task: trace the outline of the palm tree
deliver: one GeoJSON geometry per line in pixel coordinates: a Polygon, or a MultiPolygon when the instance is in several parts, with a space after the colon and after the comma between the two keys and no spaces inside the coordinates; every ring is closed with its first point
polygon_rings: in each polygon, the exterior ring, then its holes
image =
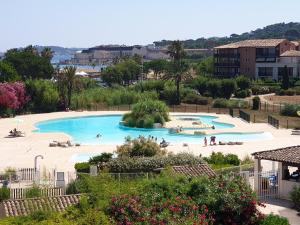
{"type": "Polygon", "coordinates": [[[44,58],[46,58],[50,60],[52,59],[53,55],[54,52],[50,49],[52,48],[46,47],[41,51],[41,56],[44,58]]]}
{"type": "Polygon", "coordinates": [[[183,59],[183,58],[186,54],[183,47],[182,43],[178,40],[177,41],[173,41],[169,47],[168,48],[168,53],[171,57],[172,58],[172,62],[168,72],[167,72],[165,77],[168,79],[172,79],[175,80],[176,86],[176,100],[177,104],[180,104],[181,100],[180,99],[180,84],[182,80],[187,79],[190,77],[189,68],[188,64],[181,60],[183,59]]]}
{"type": "Polygon", "coordinates": [[[69,66],[65,67],[63,75],[65,79],[66,83],[67,90],[68,102],[67,107],[70,108],[71,103],[71,99],[72,95],[73,87],[75,81],[76,67],[74,66],[69,66]]]}

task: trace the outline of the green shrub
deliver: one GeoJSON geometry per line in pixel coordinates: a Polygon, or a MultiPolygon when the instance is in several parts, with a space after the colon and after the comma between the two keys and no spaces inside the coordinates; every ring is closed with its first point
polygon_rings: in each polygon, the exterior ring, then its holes
{"type": "Polygon", "coordinates": [[[90,164],[87,162],[80,162],[82,163],[77,163],[75,164],[75,168],[78,173],[89,173],[90,171],[90,164]]]}
{"type": "Polygon", "coordinates": [[[127,157],[119,157],[110,161],[104,165],[107,169],[111,172],[115,173],[130,172],[151,172],[155,169],[160,168],[164,168],[168,166],[191,165],[200,164],[198,163],[203,163],[203,160],[199,157],[190,154],[180,153],[182,154],[164,156],[144,157],[133,158],[127,157]]]}
{"type": "Polygon", "coordinates": [[[192,104],[204,105],[208,105],[209,103],[209,98],[205,97],[203,97],[195,93],[188,93],[182,100],[183,103],[192,104]]]}
{"type": "Polygon", "coordinates": [[[246,90],[250,88],[251,84],[251,82],[249,78],[245,76],[239,76],[234,80],[236,80],[237,86],[240,90],[246,90]]]}
{"type": "MultiPolygon", "coordinates": [[[[172,81],[166,81],[164,85],[164,89],[162,95],[163,100],[167,102],[169,105],[173,105],[177,103],[176,94],[176,86],[174,82],[172,81]]],[[[183,88],[181,84],[180,88],[180,92],[182,95],[182,90],[183,88]]]]}
{"type": "Polygon", "coordinates": [[[164,155],[167,153],[163,150],[161,150],[160,146],[153,140],[149,139],[151,138],[140,137],[139,138],[131,140],[126,140],[125,144],[118,146],[116,151],[119,157],[151,157],[157,155],[164,155]]]}
{"type": "Polygon", "coordinates": [[[77,185],[78,182],[74,181],[71,182],[67,185],[66,192],[67,195],[75,194],[79,194],[80,192],[80,191],[77,185]]]}
{"type": "MultiPolygon", "coordinates": [[[[154,119],[153,116],[145,116],[143,127],[146,128],[153,128],[154,123],[154,119]]],[[[160,118],[159,121],[161,121],[160,118]]]]}
{"type": "Polygon", "coordinates": [[[296,105],[286,104],[288,105],[284,105],[283,109],[281,111],[281,115],[286,116],[290,116],[295,117],[299,116],[297,114],[298,111],[300,111],[300,105],[296,105]]]}
{"type": "Polygon", "coordinates": [[[216,152],[212,152],[212,154],[208,157],[204,157],[203,159],[210,164],[217,165],[227,165],[238,166],[240,165],[240,161],[237,155],[233,154],[228,154],[224,155],[224,154],[220,152],[214,153],[216,152]]]}
{"type": "Polygon", "coordinates": [[[29,103],[29,109],[34,111],[37,112],[49,112],[56,111],[57,109],[58,104],[59,100],[59,94],[55,85],[52,81],[46,80],[27,80],[25,84],[26,84],[26,88],[27,92],[31,99],[29,103]]]}
{"type": "Polygon", "coordinates": [[[134,104],[140,101],[148,100],[149,99],[154,100],[158,100],[158,94],[154,91],[146,91],[141,93],[134,90],[130,90],[129,88],[117,87],[119,88],[101,88],[97,88],[89,89],[83,91],[79,93],[75,93],[72,98],[72,109],[87,109],[91,108],[95,105],[113,106],[122,105],[134,104]]]}
{"type": "Polygon", "coordinates": [[[247,108],[248,104],[246,101],[238,100],[232,100],[220,99],[216,99],[215,101],[214,99],[213,106],[215,108],[247,108]]]}
{"type": "Polygon", "coordinates": [[[28,198],[32,198],[41,197],[41,189],[39,187],[35,186],[32,187],[27,189],[26,188],[25,197],[28,198]]]}
{"type": "Polygon", "coordinates": [[[293,189],[290,193],[290,199],[291,199],[293,203],[295,208],[299,211],[300,211],[300,188],[298,187],[293,187],[293,189]]]}
{"type": "Polygon", "coordinates": [[[203,76],[199,76],[195,78],[192,83],[192,87],[198,91],[201,95],[205,95],[203,94],[208,91],[208,78],[203,76]]]}
{"type": "Polygon", "coordinates": [[[251,91],[248,89],[244,90],[239,90],[235,92],[235,97],[238,98],[245,98],[250,96],[251,95],[251,91]]]}
{"type": "Polygon", "coordinates": [[[255,85],[257,86],[252,86],[251,90],[253,95],[260,95],[272,93],[269,87],[267,86],[261,86],[255,85]]]}
{"type": "Polygon", "coordinates": [[[132,111],[132,112],[124,115],[123,117],[124,125],[132,127],[145,128],[153,128],[154,123],[158,123],[164,122],[169,120],[169,111],[167,106],[162,102],[160,101],[147,100],[139,102],[133,106],[132,111]]]}
{"type": "Polygon", "coordinates": [[[265,218],[263,220],[260,224],[261,225],[290,225],[290,224],[286,218],[276,215],[271,214],[269,215],[265,218]]]}
{"type": "Polygon", "coordinates": [[[254,110],[258,110],[260,106],[260,98],[257,96],[256,96],[252,99],[253,103],[252,109],[254,110]]]}
{"type": "Polygon", "coordinates": [[[220,96],[221,81],[219,80],[210,80],[207,85],[208,91],[209,92],[211,97],[214,98],[216,98],[220,96]]]}
{"type": "Polygon", "coordinates": [[[99,163],[107,162],[112,159],[113,154],[111,153],[102,153],[102,154],[92,157],[89,159],[89,163],[95,165],[97,165],[99,163]]]}
{"type": "Polygon", "coordinates": [[[2,187],[4,188],[0,188],[0,203],[2,201],[10,198],[10,190],[8,188],[2,187]]]}
{"type": "Polygon", "coordinates": [[[230,79],[223,79],[221,82],[220,92],[220,96],[221,96],[227,99],[230,99],[232,95],[236,90],[237,89],[237,85],[235,81],[236,80],[230,79]]]}

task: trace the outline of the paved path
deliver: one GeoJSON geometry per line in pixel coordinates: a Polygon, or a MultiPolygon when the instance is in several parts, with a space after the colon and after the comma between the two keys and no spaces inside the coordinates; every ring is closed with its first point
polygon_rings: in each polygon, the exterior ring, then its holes
{"type": "Polygon", "coordinates": [[[271,199],[266,202],[266,207],[264,208],[260,208],[260,211],[265,214],[269,214],[273,213],[273,214],[282,216],[287,218],[288,219],[290,224],[293,225],[300,225],[300,212],[299,214],[296,210],[292,209],[292,203],[289,201],[277,199],[271,199]]]}

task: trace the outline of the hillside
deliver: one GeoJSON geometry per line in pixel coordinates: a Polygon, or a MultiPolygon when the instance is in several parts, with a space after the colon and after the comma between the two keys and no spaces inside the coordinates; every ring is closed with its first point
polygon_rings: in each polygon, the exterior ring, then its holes
{"type": "MultiPolygon", "coordinates": [[[[263,28],[256,29],[256,30],[240,34],[232,34],[228,37],[221,37],[201,38],[194,40],[191,39],[183,41],[185,48],[212,48],[216,46],[233,42],[249,39],[258,39],[279,38],[283,38],[291,40],[296,40],[300,39],[300,23],[290,22],[292,23],[280,23],[267,26],[263,28]]],[[[157,46],[165,46],[169,44],[172,40],[164,40],[160,41],[153,42],[157,46]]]]}
{"type": "Polygon", "coordinates": [[[51,49],[54,53],[52,60],[52,63],[57,63],[64,60],[68,60],[72,58],[76,52],[77,51],[83,50],[85,48],[66,48],[58,46],[34,46],[39,50],[37,51],[42,51],[43,48],[47,47],[51,48],[51,49]]]}

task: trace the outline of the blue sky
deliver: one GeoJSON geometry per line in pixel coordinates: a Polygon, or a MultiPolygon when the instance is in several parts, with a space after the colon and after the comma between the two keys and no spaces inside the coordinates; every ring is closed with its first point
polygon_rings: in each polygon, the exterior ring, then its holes
{"type": "Polygon", "coordinates": [[[1,0],[0,7],[0,51],[15,47],[22,47],[30,44],[37,45],[56,45],[68,47],[89,47],[102,44],[147,44],[157,40],[168,39],[193,39],[201,37],[220,36],[229,35],[233,33],[241,33],[275,23],[282,22],[300,22],[300,0],[295,0],[1,0]]]}

